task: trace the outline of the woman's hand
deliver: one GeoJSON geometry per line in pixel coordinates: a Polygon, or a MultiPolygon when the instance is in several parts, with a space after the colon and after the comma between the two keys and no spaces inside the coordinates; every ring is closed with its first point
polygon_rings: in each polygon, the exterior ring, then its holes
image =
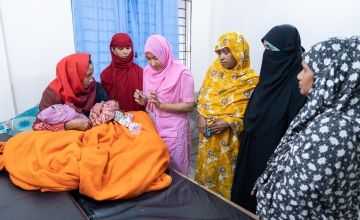
{"type": "Polygon", "coordinates": [[[134,94],[134,98],[136,102],[140,105],[145,106],[147,102],[147,98],[148,99],[144,94],[143,92],[137,89],[136,90],[134,94]]]}
{"type": "Polygon", "coordinates": [[[199,114],[198,121],[198,127],[199,133],[203,134],[204,135],[205,135],[206,123],[206,118],[204,116],[200,115],[199,114]]]}
{"type": "Polygon", "coordinates": [[[153,103],[157,108],[160,108],[161,104],[161,102],[159,100],[157,93],[154,91],[150,91],[149,96],[148,98],[149,102],[153,103]]]}
{"type": "Polygon", "coordinates": [[[64,124],[64,125],[65,130],[75,130],[84,131],[91,128],[92,126],[90,120],[79,119],[75,119],[70,121],[69,121],[64,124]]]}
{"type": "MultiPolygon", "coordinates": [[[[192,112],[194,109],[195,102],[183,103],[167,103],[161,102],[159,97],[157,93],[155,91],[151,91],[151,89],[147,98],[146,101],[151,102],[155,107],[164,111],[178,113],[188,112],[192,112]]],[[[133,96],[136,97],[136,95],[133,96]]]]}
{"type": "Polygon", "coordinates": [[[225,130],[230,127],[230,124],[224,120],[219,118],[215,118],[217,119],[214,119],[212,123],[209,125],[208,126],[209,129],[211,133],[218,134],[219,134],[225,130]]]}

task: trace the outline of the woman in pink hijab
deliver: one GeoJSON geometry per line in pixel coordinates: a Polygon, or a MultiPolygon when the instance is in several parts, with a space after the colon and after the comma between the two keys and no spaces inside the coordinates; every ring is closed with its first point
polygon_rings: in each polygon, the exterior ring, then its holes
{"type": "Polygon", "coordinates": [[[141,105],[146,106],[146,110],[150,115],[160,135],[168,147],[170,152],[171,160],[169,166],[187,175],[189,174],[189,161],[191,144],[190,129],[190,112],[193,111],[195,102],[194,93],[194,82],[190,71],[173,56],[171,47],[169,43],[163,36],[157,35],[152,35],[147,40],[145,47],[145,55],[149,64],[144,68],[143,91],[136,90],[134,94],[135,101],[141,105]]]}

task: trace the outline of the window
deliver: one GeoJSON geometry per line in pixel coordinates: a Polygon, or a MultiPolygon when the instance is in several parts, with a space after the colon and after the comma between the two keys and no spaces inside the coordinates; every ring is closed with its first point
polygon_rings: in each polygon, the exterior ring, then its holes
{"type": "Polygon", "coordinates": [[[178,0],[178,15],[179,37],[179,59],[183,64],[189,68],[190,68],[191,56],[191,5],[192,1],[190,0],[178,0]]]}
{"type": "MultiPolygon", "coordinates": [[[[125,0],[119,1],[77,0],[72,0],[72,6],[75,40],[75,47],[77,52],[90,52],[95,69],[94,74],[95,79],[99,82],[99,75],[103,69],[110,64],[111,60],[109,49],[109,43],[113,35],[118,32],[124,32],[129,33],[133,41],[134,49],[137,55],[135,62],[144,68],[147,63],[143,50],[146,40],[152,34],[159,34],[165,36],[172,46],[173,52],[177,58],[179,55],[179,24],[178,19],[179,15],[179,11],[183,11],[182,16],[185,20],[187,10],[179,9],[179,2],[184,2],[181,8],[188,9],[187,5],[189,1],[169,0],[155,0],[139,1],[125,0]]],[[[186,36],[183,32],[181,39],[186,43],[186,36]]],[[[188,49],[184,48],[182,54],[188,49]]],[[[186,27],[186,22],[181,25],[186,27]]]]}

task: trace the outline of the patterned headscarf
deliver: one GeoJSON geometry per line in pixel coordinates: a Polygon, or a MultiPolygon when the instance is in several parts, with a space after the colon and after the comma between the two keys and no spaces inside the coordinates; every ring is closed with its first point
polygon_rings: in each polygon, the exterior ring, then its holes
{"type": "MultiPolygon", "coordinates": [[[[301,181],[305,181],[310,187],[309,189],[303,187],[303,193],[313,187],[317,188],[320,194],[324,191],[330,190],[334,205],[330,208],[331,212],[346,213],[346,210],[337,210],[342,204],[334,204],[343,199],[352,196],[359,196],[359,171],[358,167],[360,158],[359,154],[360,128],[360,37],[352,37],[350,38],[332,38],[314,45],[311,50],[303,55],[304,59],[314,72],[314,80],[313,87],[307,102],[294,119],[268,163],[267,169],[257,181],[255,185],[258,191],[258,212],[263,213],[271,209],[269,203],[275,203],[277,199],[270,199],[264,194],[271,194],[277,187],[273,186],[281,184],[290,169],[295,169],[299,177],[293,183],[297,184],[301,181]],[[332,179],[343,182],[342,186],[332,184],[333,189],[329,189],[328,182],[332,179]],[[354,184],[341,179],[355,174],[354,184]],[[313,176],[301,175],[308,169],[312,170],[313,176]],[[348,174],[342,177],[338,174],[343,171],[348,174]],[[333,193],[337,190],[341,190],[345,193],[333,193]],[[297,170],[296,166],[304,167],[297,170]]],[[[286,192],[291,186],[287,184],[281,187],[286,192]]],[[[349,203],[347,207],[356,207],[356,205],[349,203]]],[[[313,202],[314,207],[320,205],[313,202]]],[[[287,181],[291,181],[288,177],[287,181]]]]}
{"type": "Polygon", "coordinates": [[[303,118],[298,123],[294,123],[292,127],[295,127],[303,125],[320,114],[326,111],[339,112],[350,118],[352,118],[355,123],[360,124],[360,104],[359,100],[360,96],[360,90],[359,86],[360,82],[360,37],[353,37],[349,39],[335,38],[316,44],[309,52],[304,54],[304,59],[315,73],[313,89],[309,98],[310,99],[305,108],[301,113],[300,118],[303,118]]]}
{"type": "Polygon", "coordinates": [[[117,101],[113,100],[108,100],[110,101],[103,101],[99,103],[96,103],[92,108],[90,112],[89,118],[93,125],[93,126],[97,126],[108,122],[114,119],[115,117],[116,111],[120,111],[119,105],[117,101]]]}
{"type": "MultiPolygon", "coordinates": [[[[236,70],[250,68],[250,63],[249,46],[242,33],[230,32],[222,35],[218,40],[216,45],[215,46],[215,52],[222,49],[226,47],[230,50],[237,62],[236,70]]],[[[226,69],[221,66],[221,64],[220,59],[216,59],[215,63],[220,64],[220,65],[222,69],[226,69]]]]}
{"type": "Polygon", "coordinates": [[[215,117],[225,115],[234,115],[232,116],[242,118],[246,105],[243,109],[239,109],[239,103],[249,98],[253,89],[256,85],[258,81],[258,75],[250,67],[249,45],[242,34],[234,32],[230,32],[221,36],[215,46],[215,52],[224,48],[227,47],[237,62],[236,66],[232,69],[227,69],[222,66],[219,57],[214,61],[207,71],[205,78],[202,85],[198,99],[198,112],[205,117],[215,117]]]}

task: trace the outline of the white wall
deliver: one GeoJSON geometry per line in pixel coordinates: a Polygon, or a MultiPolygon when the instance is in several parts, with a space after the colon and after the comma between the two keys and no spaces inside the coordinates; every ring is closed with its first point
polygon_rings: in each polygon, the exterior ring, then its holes
{"type": "Polygon", "coordinates": [[[260,39],[274,26],[285,23],[294,25],[299,30],[304,48],[309,49],[311,45],[334,36],[341,36],[360,35],[360,1],[356,0],[304,0],[300,1],[286,0],[246,0],[192,0],[192,51],[191,69],[195,79],[195,85],[197,92],[199,89],[206,70],[216,56],[213,50],[215,44],[219,36],[226,32],[234,31],[244,33],[245,37],[248,41],[250,46],[251,67],[259,73],[261,64],[263,49],[260,39]]]}
{"type": "MultiPolygon", "coordinates": [[[[269,1],[265,0],[192,0],[192,43],[191,68],[195,81],[195,90],[199,90],[206,70],[216,56],[213,50],[216,41],[221,34],[232,31],[243,32],[249,42],[252,67],[259,73],[263,49],[260,40],[267,32],[272,27],[279,24],[289,23],[297,27],[302,37],[303,46],[307,49],[315,43],[332,36],[341,36],[360,35],[360,12],[360,0],[304,0],[300,1],[278,0],[269,1]]],[[[31,107],[39,102],[43,90],[55,76],[55,67],[60,58],[74,52],[74,41],[70,0],[0,0],[0,118],[1,122],[31,107]],[[11,87],[13,87],[13,97],[11,97],[12,92],[11,87]]]]}
{"type": "Polygon", "coordinates": [[[74,44],[72,20],[71,9],[71,0],[0,0],[1,23],[3,27],[0,34],[0,60],[1,64],[0,69],[0,78],[1,82],[0,91],[0,99],[1,103],[0,114],[0,121],[5,120],[33,106],[39,102],[43,91],[49,82],[55,78],[55,71],[56,63],[63,57],[74,52],[74,44]],[[14,95],[13,99],[8,97],[11,92],[10,85],[13,85],[14,95]],[[13,107],[12,99],[15,102],[13,107]]]}
{"type": "Polygon", "coordinates": [[[5,48],[0,50],[0,99],[0,103],[2,103],[0,109],[1,114],[0,115],[0,121],[4,120],[7,118],[9,118],[15,114],[13,98],[10,78],[8,61],[6,51],[6,46],[5,42],[2,22],[1,17],[1,13],[0,15],[0,48],[5,48]]]}

